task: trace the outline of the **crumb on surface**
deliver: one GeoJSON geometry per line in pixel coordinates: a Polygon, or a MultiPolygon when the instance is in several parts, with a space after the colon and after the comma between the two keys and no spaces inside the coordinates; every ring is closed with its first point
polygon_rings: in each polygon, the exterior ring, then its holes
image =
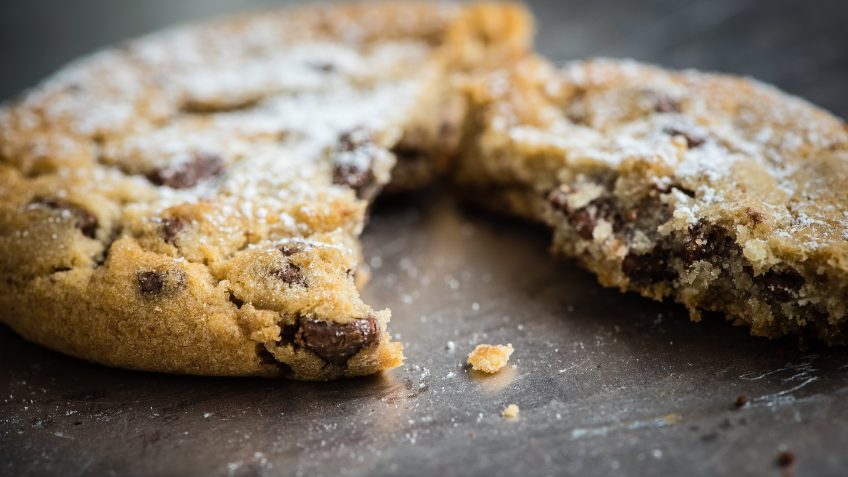
{"type": "Polygon", "coordinates": [[[795,454],[791,450],[785,449],[778,453],[776,461],[778,466],[782,468],[786,468],[792,466],[795,461],[795,454]]]}
{"type": "Polygon", "coordinates": [[[482,371],[486,373],[492,374],[497,372],[507,365],[510,356],[514,351],[512,344],[502,345],[479,344],[468,356],[467,362],[475,370],[482,371]]]}
{"type": "Polygon", "coordinates": [[[520,407],[516,404],[512,403],[507,406],[501,413],[501,417],[508,419],[514,419],[518,417],[520,412],[520,407]]]}

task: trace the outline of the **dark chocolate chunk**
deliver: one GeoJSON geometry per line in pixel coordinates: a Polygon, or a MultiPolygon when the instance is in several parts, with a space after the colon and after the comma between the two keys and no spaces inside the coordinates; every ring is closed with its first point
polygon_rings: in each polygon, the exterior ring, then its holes
{"type": "Polygon", "coordinates": [[[239,309],[244,305],[244,301],[239,298],[234,294],[230,291],[229,297],[229,301],[235,305],[239,309]]]}
{"type": "Polygon", "coordinates": [[[338,139],[337,150],[344,152],[350,152],[370,142],[370,137],[367,132],[367,131],[361,128],[354,128],[354,129],[347,131],[341,133],[338,139]]]}
{"type": "Polygon", "coordinates": [[[297,284],[301,285],[305,285],[305,279],[300,268],[296,265],[290,263],[286,263],[281,268],[273,268],[270,272],[271,276],[284,282],[289,285],[293,285],[297,284]]]}
{"type": "Polygon", "coordinates": [[[138,272],[137,276],[137,280],[139,291],[144,295],[150,297],[163,295],[167,292],[174,291],[183,287],[186,285],[186,278],[182,271],[178,270],[164,271],[152,271],[148,270],[138,272]]]}
{"type": "Polygon", "coordinates": [[[288,377],[292,375],[293,371],[289,365],[281,361],[278,361],[272,352],[267,349],[264,344],[257,344],[256,347],[257,355],[261,364],[266,365],[273,365],[278,368],[281,376],[288,377]]]}
{"type": "Polygon", "coordinates": [[[654,102],[654,111],[658,113],[677,113],[681,111],[680,104],[675,100],[667,95],[652,90],[649,94],[650,94],[654,102]]]}
{"type": "Polygon", "coordinates": [[[369,190],[374,183],[375,178],[373,172],[370,168],[363,169],[354,164],[346,163],[338,163],[334,166],[333,173],[333,183],[337,185],[343,185],[354,189],[359,197],[363,197],[366,195],[363,191],[369,190]]]}
{"type": "Polygon", "coordinates": [[[576,211],[570,215],[570,222],[577,232],[579,236],[585,239],[592,239],[594,228],[597,222],[596,209],[585,207],[576,211]]]}
{"type": "Polygon", "coordinates": [[[628,254],[622,262],[622,271],[633,283],[655,283],[676,278],[677,273],[670,263],[670,254],[666,249],[658,248],[648,253],[640,255],[632,253],[628,254]]]}
{"type": "Polygon", "coordinates": [[[165,241],[169,243],[174,243],[175,238],[181,231],[185,229],[186,224],[185,221],[177,217],[163,217],[161,223],[161,230],[165,241]]]}
{"type": "Polygon", "coordinates": [[[764,221],[765,217],[763,213],[754,209],[748,206],[745,210],[746,214],[751,221],[754,225],[758,225],[764,221]]]}
{"type": "Polygon", "coordinates": [[[603,219],[611,223],[614,231],[620,230],[623,220],[620,213],[611,199],[596,199],[582,208],[575,211],[570,215],[569,219],[577,232],[581,237],[588,240],[593,238],[593,231],[598,222],[603,219]]]}
{"type": "Polygon", "coordinates": [[[204,180],[218,175],[224,168],[224,162],[222,158],[216,154],[204,153],[197,153],[189,160],[175,166],[168,166],[156,169],[147,174],[147,178],[154,184],[168,186],[177,189],[184,189],[193,187],[204,180]]]}
{"type": "Polygon", "coordinates": [[[558,188],[553,190],[548,194],[547,199],[552,206],[558,210],[565,212],[569,212],[567,197],[568,199],[568,193],[560,188],[558,188]]]}
{"type": "Polygon", "coordinates": [[[295,338],[299,329],[299,325],[296,323],[294,324],[286,324],[281,327],[280,339],[279,344],[290,344],[295,343],[295,338]]]}
{"type": "Polygon", "coordinates": [[[693,149],[698,147],[702,145],[706,142],[706,138],[700,136],[693,132],[678,128],[673,127],[669,127],[662,130],[667,134],[673,136],[682,136],[686,141],[688,149],[693,149]]]}
{"type": "Polygon", "coordinates": [[[568,214],[569,221],[580,237],[589,240],[593,238],[593,231],[599,220],[603,219],[611,223],[614,231],[620,230],[624,222],[624,219],[621,213],[617,208],[614,200],[607,198],[596,199],[585,206],[579,209],[573,211],[569,208],[567,198],[569,194],[561,189],[556,189],[548,194],[548,201],[557,209],[568,214]]]}
{"type": "Polygon", "coordinates": [[[797,297],[797,292],[805,283],[805,278],[793,270],[781,271],[777,271],[771,270],[755,278],[756,282],[765,289],[766,293],[773,299],[780,302],[785,302],[797,297]]]}
{"type": "Polygon", "coordinates": [[[259,343],[256,346],[257,355],[259,358],[261,364],[266,365],[276,365],[277,361],[273,353],[270,352],[263,344],[259,343]]]}
{"type": "Polygon", "coordinates": [[[392,149],[392,153],[397,157],[398,161],[411,162],[427,159],[429,155],[428,151],[417,145],[410,143],[404,143],[402,142],[393,148],[392,149]]]}
{"type": "Polygon", "coordinates": [[[695,195],[695,191],[680,185],[674,185],[673,188],[674,189],[679,191],[685,195],[689,197],[694,198],[696,194],[695,195]]]}
{"type": "Polygon", "coordinates": [[[718,257],[729,257],[734,250],[738,250],[738,246],[726,230],[720,227],[708,227],[703,224],[696,224],[690,231],[690,237],[684,245],[680,255],[686,264],[690,265],[696,261],[702,260],[709,261],[718,257]]]}
{"type": "Polygon", "coordinates": [[[90,238],[94,238],[96,234],[98,223],[97,217],[83,208],[60,199],[51,197],[39,197],[32,200],[29,204],[46,207],[50,209],[61,211],[66,211],[75,217],[75,227],[80,230],[83,235],[90,238]]]}
{"type": "Polygon", "coordinates": [[[165,288],[165,277],[161,273],[154,271],[142,271],[137,274],[137,279],[140,292],[144,295],[153,296],[162,294],[165,288]]]}
{"type": "Polygon", "coordinates": [[[358,128],[340,135],[336,148],[332,174],[333,184],[346,186],[351,188],[357,192],[357,196],[361,198],[370,198],[376,187],[374,174],[372,168],[373,155],[375,151],[375,147],[366,131],[358,128]],[[351,160],[349,156],[353,154],[357,155],[356,160],[351,160]]]}
{"type": "Polygon", "coordinates": [[[379,330],[376,320],[372,317],[359,319],[347,324],[342,324],[322,321],[308,320],[302,320],[295,339],[297,345],[312,352],[327,362],[342,365],[364,348],[377,343],[379,330]]]}
{"type": "Polygon", "coordinates": [[[786,468],[792,466],[795,462],[796,458],[794,453],[790,450],[781,450],[778,454],[776,460],[777,465],[782,468],[786,468]]]}

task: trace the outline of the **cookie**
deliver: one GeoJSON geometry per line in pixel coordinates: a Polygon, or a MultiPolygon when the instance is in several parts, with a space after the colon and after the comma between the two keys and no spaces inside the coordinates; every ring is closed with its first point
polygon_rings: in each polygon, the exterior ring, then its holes
{"type": "Polygon", "coordinates": [[[310,381],[369,374],[400,365],[403,352],[386,331],[389,310],[377,311],[362,301],[356,286],[361,257],[358,239],[370,199],[395,176],[398,187],[410,187],[435,177],[456,153],[466,106],[452,79],[523,54],[528,49],[531,26],[525,11],[513,5],[457,6],[425,2],[340,5],[274,10],[225,18],[157,33],[93,55],[68,66],[0,111],[0,320],[31,341],[80,358],[123,368],[187,374],[281,376],[310,381]]]}
{"type": "Polygon", "coordinates": [[[528,59],[468,85],[468,94],[473,100],[470,140],[455,177],[467,195],[482,204],[547,224],[553,231],[553,252],[574,259],[596,274],[602,284],[656,299],[672,299],[686,306],[693,320],[699,320],[703,311],[716,311],[759,336],[811,335],[833,344],[848,342],[848,133],[845,122],[808,103],[750,79],[688,71],[674,72],[633,62],[602,59],[572,63],[558,70],[540,59],[528,59]]]}

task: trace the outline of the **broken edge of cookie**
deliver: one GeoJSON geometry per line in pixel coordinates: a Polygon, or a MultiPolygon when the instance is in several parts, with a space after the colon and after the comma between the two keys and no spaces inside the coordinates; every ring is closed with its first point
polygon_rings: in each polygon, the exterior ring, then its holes
{"type": "MultiPolygon", "coordinates": [[[[453,88],[453,77],[492,67],[503,60],[528,53],[533,24],[525,8],[512,4],[451,5],[426,2],[369,2],[326,6],[309,6],[228,17],[146,37],[77,62],[0,110],[0,265],[0,275],[9,286],[0,295],[0,319],[24,337],[61,352],[111,366],[181,374],[285,376],[305,380],[322,380],[369,374],[401,365],[402,345],[390,341],[389,311],[375,311],[361,301],[357,288],[362,260],[357,238],[364,224],[368,204],[385,186],[416,187],[443,173],[456,152],[465,112],[464,98],[453,88]],[[262,78],[268,68],[278,80],[274,55],[263,56],[263,48],[277,51],[302,41],[345,44],[353,54],[376,51],[383,40],[400,44],[389,64],[356,73],[365,91],[397,80],[398,61],[416,57],[416,71],[399,74],[424,84],[412,112],[391,116],[377,107],[384,124],[344,124],[343,132],[331,128],[298,188],[318,187],[303,196],[312,202],[253,207],[260,196],[289,189],[255,190],[235,181],[219,203],[221,188],[257,157],[248,146],[274,147],[303,139],[302,130],[273,130],[276,121],[258,121],[245,143],[238,120],[258,110],[274,113],[265,100],[284,97],[289,90],[262,78]],[[216,63],[218,51],[247,55],[259,78],[226,69],[239,62],[216,63]],[[182,41],[200,56],[185,65],[173,42],[182,41]],[[255,21],[267,32],[280,31],[280,37],[247,35],[255,21]],[[92,104],[107,105],[119,115],[91,114],[92,104]],[[286,248],[293,238],[314,245],[310,250],[286,248]],[[234,151],[197,131],[234,141],[234,151]],[[259,208],[263,217],[284,217],[275,223],[257,220],[259,208]],[[238,86],[226,82],[233,71],[239,77],[238,86]],[[238,191],[253,192],[244,204],[238,191]],[[165,144],[170,152],[151,146],[165,144]]],[[[349,64],[283,56],[300,72],[318,82],[339,80],[349,64]]],[[[268,170],[256,168],[265,176],[302,177],[268,170]]],[[[330,60],[350,60],[330,46],[330,60]]],[[[395,111],[406,111],[406,102],[390,101],[395,111]]]]}
{"type": "Polygon", "coordinates": [[[695,321],[703,311],[717,311],[760,336],[777,337],[788,334],[810,334],[831,344],[848,343],[848,224],[842,210],[848,199],[844,185],[848,177],[848,135],[842,121],[811,105],[755,81],[726,75],[669,71],[624,60],[598,59],[571,63],[560,69],[537,58],[498,71],[485,81],[469,84],[474,131],[455,177],[471,197],[486,197],[485,207],[495,207],[549,226],[554,231],[553,253],[576,260],[598,276],[600,283],[656,299],[670,298],[685,305],[695,321]]]}

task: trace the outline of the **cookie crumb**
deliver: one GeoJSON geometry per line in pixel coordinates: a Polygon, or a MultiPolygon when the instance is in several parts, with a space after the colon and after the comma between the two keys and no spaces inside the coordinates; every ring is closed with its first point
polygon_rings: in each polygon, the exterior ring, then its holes
{"type": "Polygon", "coordinates": [[[468,356],[467,362],[475,370],[482,371],[486,373],[493,374],[499,371],[507,365],[510,356],[514,351],[512,344],[502,345],[498,345],[480,344],[468,356]]]}
{"type": "Polygon", "coordinates": [[[777,456],[776,461],[777,465],[782,468],[786,468],[792,466],[795,461],[795,454],[791,450],[785,449],[779,452],[777,456]]]}
{"type": "Polygon", "coordinates": [[[513,403],[508,405],[501,413],[501,416],[506,419],[514,419],[518,418],[520,411],[519,405],[513,403]]]}

